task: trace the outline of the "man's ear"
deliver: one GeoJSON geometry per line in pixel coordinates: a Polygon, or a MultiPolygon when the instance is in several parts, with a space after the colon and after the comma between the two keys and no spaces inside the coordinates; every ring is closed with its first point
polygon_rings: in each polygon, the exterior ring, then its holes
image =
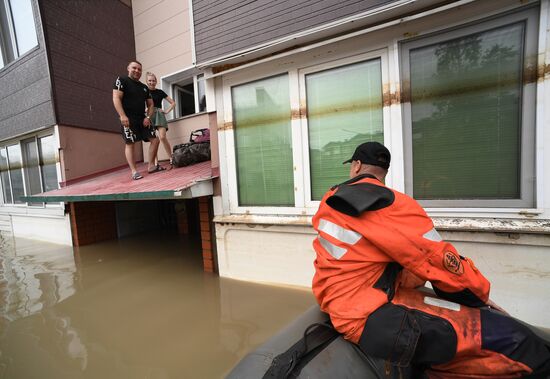
{"type": "Polygon", "coordinates": [[[357,161],[352,161],[352,171],[354,175],[358,175],[361,169],[361,162],[356,160],[357,161]]]}

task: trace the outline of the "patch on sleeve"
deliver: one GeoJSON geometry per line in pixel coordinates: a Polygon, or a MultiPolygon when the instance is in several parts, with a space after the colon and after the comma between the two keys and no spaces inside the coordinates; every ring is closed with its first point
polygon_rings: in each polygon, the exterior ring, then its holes
{"type": "Polygon", "coordinates": [[[454,253],[450,251],[446,251],[444,254],[443,259],[443,266],[450,272],[457,275],[462,275],[464,271],[464,268],[461,261],[460,257],[458,256],[454,253]]]}

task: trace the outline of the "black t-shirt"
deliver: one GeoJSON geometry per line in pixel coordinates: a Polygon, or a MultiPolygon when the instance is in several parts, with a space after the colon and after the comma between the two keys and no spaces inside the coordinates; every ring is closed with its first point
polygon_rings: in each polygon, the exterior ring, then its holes
{"type": "Polygon", "coordinates": [[[159,89],[155,89],[155,90],[150,91],[152,99],[153,99],[154,105],[157,108],[162,108],[162,100],[168,96],[163,90],[159,89]]]}
{"type": "Polygon", "coordinates": [[[117,78],[112,89],[118,90],[123,92],[122,105],[127,116],[142,116],[145,114],[146,102],[151,96],[147,86],[142,82],[133,80],[127,76],[117,78]]]}

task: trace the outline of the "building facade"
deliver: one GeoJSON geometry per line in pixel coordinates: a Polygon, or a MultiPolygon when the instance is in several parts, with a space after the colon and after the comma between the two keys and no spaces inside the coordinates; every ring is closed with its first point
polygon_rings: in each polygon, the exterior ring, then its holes
{"type": "Polygon", "coordinates": [[[68,210],[63,203],[24,202],[21,197],[49,191],[91,174],[125,164],[119,133],[119,124],[112,106],[111,95],[112,83],[117,74],[124,74],[127,61],[135,55],[131,9],[128,2],[114,1],[73,2],[54,0],[1,0],[0,5],[0,85],[3,89],[0,95],[0,178],[1,182],[0,215],[0,229],[5,241],[13,236],[30,238],[71,245],[71,231],[68,210]]]}
{"type": "Polygon", "coordinates": [[[220,190],[214,200],[219,275],[246,280],[304,286],[312,284],[314,252],[310,244],[316,236],[309,223],[325,190],[347,178],[348,168],[341,163],[350,157],[358,143],[372,140],[384,143],[392,153],[392,163],[386,184],[416,198],[426,209],[444,238],[454,243],[462,254],[472,258],[493,284],[492,297],[514,315],[536,325],[550,327],[545,315],[550,309],[550,263],[550,178],[545,173],[550,162],[550,152],[544,143],[550,140],[548,61],[550,54],[548,27],[549,1],[406,1],[291,1],[218,2],[192,1],[196,66],[205,76],[207,88],[213,88],[214,98],[206,97],[211,111],[216,113],[220,171],[220,190]]]}

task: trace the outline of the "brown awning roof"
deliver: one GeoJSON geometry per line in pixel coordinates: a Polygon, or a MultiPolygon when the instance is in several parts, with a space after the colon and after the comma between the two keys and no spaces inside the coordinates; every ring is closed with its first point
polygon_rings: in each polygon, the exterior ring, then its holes
{"type": "Polygon", "coordinates": [[[213,172],[210,160],[194,165],[148,174],[146,164],[138,164],[138,170],[143,174],[143,179],[137,180],[132,180],[130,171],[127,167],[92,178],[76,182],[60,189],[21,198],[25,202],[69,202],[92,201],[133,200],[189,198],[212,195],[213,191],[212,179],[218,176],[218,172],[213,172]]]}

